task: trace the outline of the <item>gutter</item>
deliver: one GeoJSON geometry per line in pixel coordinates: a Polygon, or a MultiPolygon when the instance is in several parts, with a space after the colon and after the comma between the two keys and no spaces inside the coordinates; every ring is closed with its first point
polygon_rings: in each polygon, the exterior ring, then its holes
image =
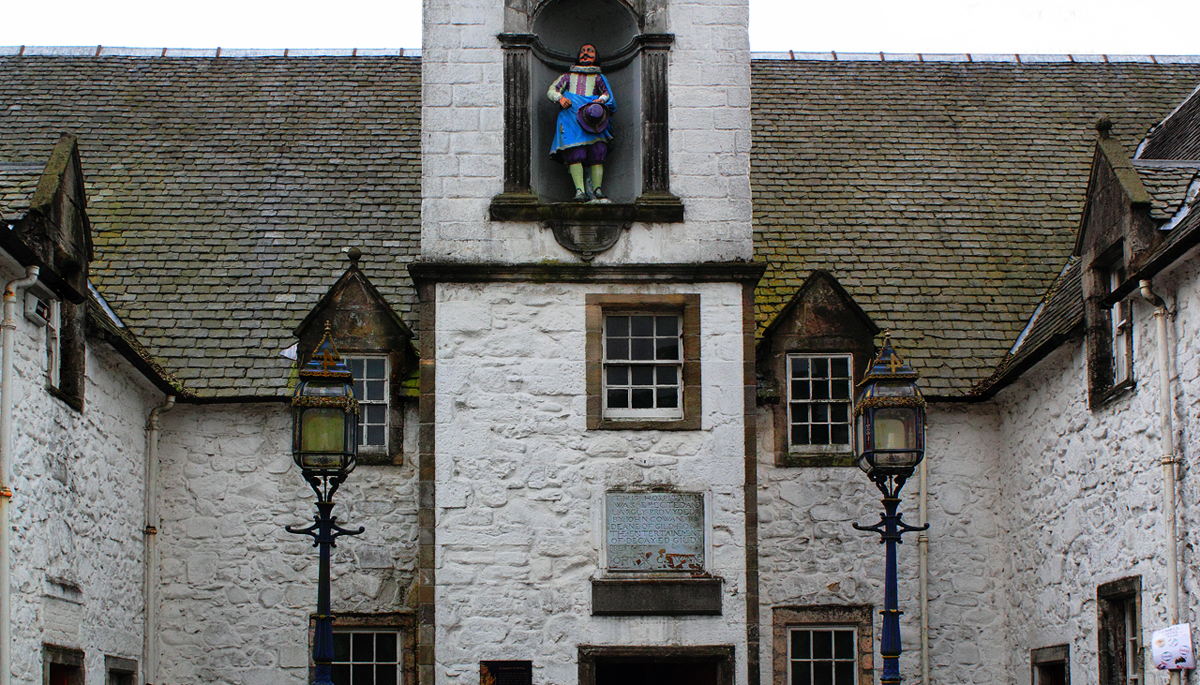
{"type": "Polygon", "coordinates": [[[0,324],[0,346],[3,356],[0,365],[0,685],[10,685],[12,676],[12,641],[11,564],[10,552],[11,536],[11,499],[13,494],[11,488],[12,436],[14,344],[16,329],[17,289],[27,287],[37,282],[40,268],[36,266],[26,266],[26,278],[12,280],[6,285],[3,296],[3,320],[0,324]]]}

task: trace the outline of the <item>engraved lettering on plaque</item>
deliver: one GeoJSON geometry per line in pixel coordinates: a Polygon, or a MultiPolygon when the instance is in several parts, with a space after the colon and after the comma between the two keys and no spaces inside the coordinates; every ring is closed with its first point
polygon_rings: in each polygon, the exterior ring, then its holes
{"type": "Polygon", "coordinates": [[[704,511],[703,496],[698,493],[607,493],[606,534],[608,567],[609,571],[642,571],[646,572],[673,571],[696,572],[704,570],[704,511]]]}

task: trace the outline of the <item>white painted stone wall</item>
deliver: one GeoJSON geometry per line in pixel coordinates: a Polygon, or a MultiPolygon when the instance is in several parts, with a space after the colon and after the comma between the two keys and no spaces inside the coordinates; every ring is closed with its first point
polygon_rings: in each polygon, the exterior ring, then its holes
{"type": "MultiPolygon", "coordinates": [[[[932,674],[935,683],[1007,683],[1010,679],[1004,669],[1008,654],[1003,638],[1004,575],[998,565],[1004,558],[1002,531],[992,508],[999,495],[1000,479],[996,453],[998,429],[994,405],[938,405],[929,406],[926,463],[928,483],[930,633],[932,674]]],[[[769,446],[774,444],[770,414],[766,408],[759,410],[759,511],[761,674],[763,684],[773,682],[772,629],[774,607],[873,605],[874,609],[874,662],[877,672],[883,665],[878,656],[883,600],[883,550],[877,534],[853,530],[851,523],[876,524],[882,512],[879,490],[855,467],[776,467],[769,446]]],[[[919,594],[917,533],[907,533],[898,550],[899,604],[903,612],[901,630],[904,653],[899,664],[906,681],[916,681],[920,672],[919,594]]],[[[919,478],[915,474],[900,493],[906,523],[918,524],[919,478]]]]}
{"type": "Polygon", "coordinates": [[[743,390],[740,286],[733,283],[644,287],[493,283],[437,286],[436,535],[436,671],[438,683],[475,683],[480,659],[527,659],[533,661],[534,683],[576,683],[578,645],[736,645],[736,682],[745,682],[745,589],[743,509],[743,390]],[[700,293],[701,299],[703,417],[700,431],[590,431],[586,429],[585,350],[585,295],[600,292],[700,293]],[[599,577],[603,496],[609,489],[667,484],[683,491],[704,492],[712,501],[710,572],[723,578],[723,615],[714,617],[592,617],[590,578],[599,577]]]}
{"type": "MultiPolygon", "coordinates": [[[[1134,295],[1136,389],[1092,413],[1086,406],[1086,353],[1081,341],[1069,343],[1025,374],[1021,381],[1001,395],[1002,472],[1006,474],[999,513],[1002,521],[1012,521],[1007,537],[1009,601],[1010,668],[1016,683],[1029,682],[1029,649],[1063,643],[1070,644],[1071,682],[1094,682],[1097,677],[1097,585],[1128,576],[1141,575],[1143,639],[1166,623],[1160,427],[1156,328],[1150,306],[1134,295]]],[[[1200,308],[1197,261],[1193,257],[1175,271],[1155,280],[1155,289],[1177,313],[1171,324],[1172,352],[1171,373],[1175,378],[1177,444],[1181,461],[1179,502],[1181,621],[1194,620],[1200,599],[1193,549],[1200,540],[1200,513],[1194,504],[1200,494],[1192,474],[1200,390],[1200,308]]],[[[1146,649],[1146,681],[1165,682],[1166,676],[1151,669],[1146,649]]]]}
{"type": "MultiPolygon", "coordinates": [[[[160,449],[161,669],[163,683],[205,682],[258,685],[308,682],[310,615],[316,611],[318,552],[309,537],[286,533],[284,525],[306,525],[315,513],[315,497],[291,459],[291,409],[284,403],[181,405],[164,415],[160,449]]],[[[416,564],[416,510],[415,463],[410,452],[402,466],[359,466],[336,493],[334,513],[343,527],[366,526],[362,536],[340,538],[333,552],[331,601],[333,612],[394,612],[413,608],[415,599],[412,587],[416,564]]]]}
{"type": "Polygon", "coordinates": [[[86,684],[105,684],[105,655],[143,661],[143,591],[145,423],[149,410],[163,399],[126,360],[104,343],[89,341],[86,363],[85,407],[81,414],[49,394],[45,384],[46,352],[45,331],[24,319],[19,306],[15,344],[14,431],[12,525],[13,682],[22,685],[40,685],[43,681],[42,646],[48,643],[84,652],[86,684]]]}
{"type": "MultiPolygon", "coordinates": [[[[425,0],[422,57],[423,128],[422,135],[422,258],[436,260],[515,262],[550,260],[577,261],[577,257],[558,245],[549,231],[532,222],[489,222],[486,211],[492,198],[503,190],[503,58],[497,35],[504,31],[502,0],[425,0]]],[[[670,4],[667,10],[669,29],[677,39],[669,54],[670,190],[685,202],[685,223],[634,226],[613,249],[597,257],[594,263],[728,261],[751,258],[752,250],[749,168],[750,136],[750,58],[747,29],[748,13],[746,0],[695,0],[670,4]]],[[[544,155],[548,132],[534,131],[534,154],[544,155]]],[[[532,83],[533,97],[541,97],[545,85],[532,83]]]]}

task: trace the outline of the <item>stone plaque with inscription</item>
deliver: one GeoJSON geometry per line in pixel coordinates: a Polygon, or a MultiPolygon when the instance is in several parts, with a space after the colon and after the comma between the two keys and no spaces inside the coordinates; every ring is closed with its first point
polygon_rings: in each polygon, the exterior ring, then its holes
{"type": "Polygon", "coordinates": [[[480,661],[480,668],[481,685],[532,685],[532,661],[480,661]]]}
{"type": "Polygon", "coordinates": [[[668,572],[672,571],[699,572],[704,571],[704,532],[705,521],[703,496],[699,493],[623,493],[611,492],[607,494],[606,521],[607,562],[609,571],[668,572]]]}

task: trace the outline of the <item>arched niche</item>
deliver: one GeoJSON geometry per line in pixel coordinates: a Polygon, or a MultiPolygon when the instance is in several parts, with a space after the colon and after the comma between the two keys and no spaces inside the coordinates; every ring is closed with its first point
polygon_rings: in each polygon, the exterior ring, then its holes
{"type": "Polygon", "coordinates": [[[638,21],[629,7],[619,0],[550,0],[541,7],[533,22],[535,37],[531,75],[533,121],[532,190],[541,203],[569,201],[575,192],[565,166],[549,159],[548,153],[560,107],[544,95],[550,85],[574,63],[580,46],[588,42],[596,46],[600,65],[612,88],[617,108],[613,121],[614,138],[605,163],[605,191],[613,203],[633,203],[641,191],[641,142],[639,133],[641,114],[641,54],[637,49],[638,21]]]}
{"type": "Polygon", "coordinates": [[[669,190],[667,135],[667,54],[674,36],[660,32],[666,25],[665,0],[506,0],[505,33],[498,36],[505,53],[505,192],[493,200],[490,215],[495,220],[548,220],[585,217],[662,222],[682,220],[682,204],[669,190]],[[615,142],[605,163],[604,188],[613,205],[591,205],[585,209],[568,201],[575,193],[566,168],[548,157],[559,107],[545,96],[551,84],[574,64],[579,46],[589,42],[597,47],[603,72],[610,82],[617,105],[614,126],[615,142]]]}

